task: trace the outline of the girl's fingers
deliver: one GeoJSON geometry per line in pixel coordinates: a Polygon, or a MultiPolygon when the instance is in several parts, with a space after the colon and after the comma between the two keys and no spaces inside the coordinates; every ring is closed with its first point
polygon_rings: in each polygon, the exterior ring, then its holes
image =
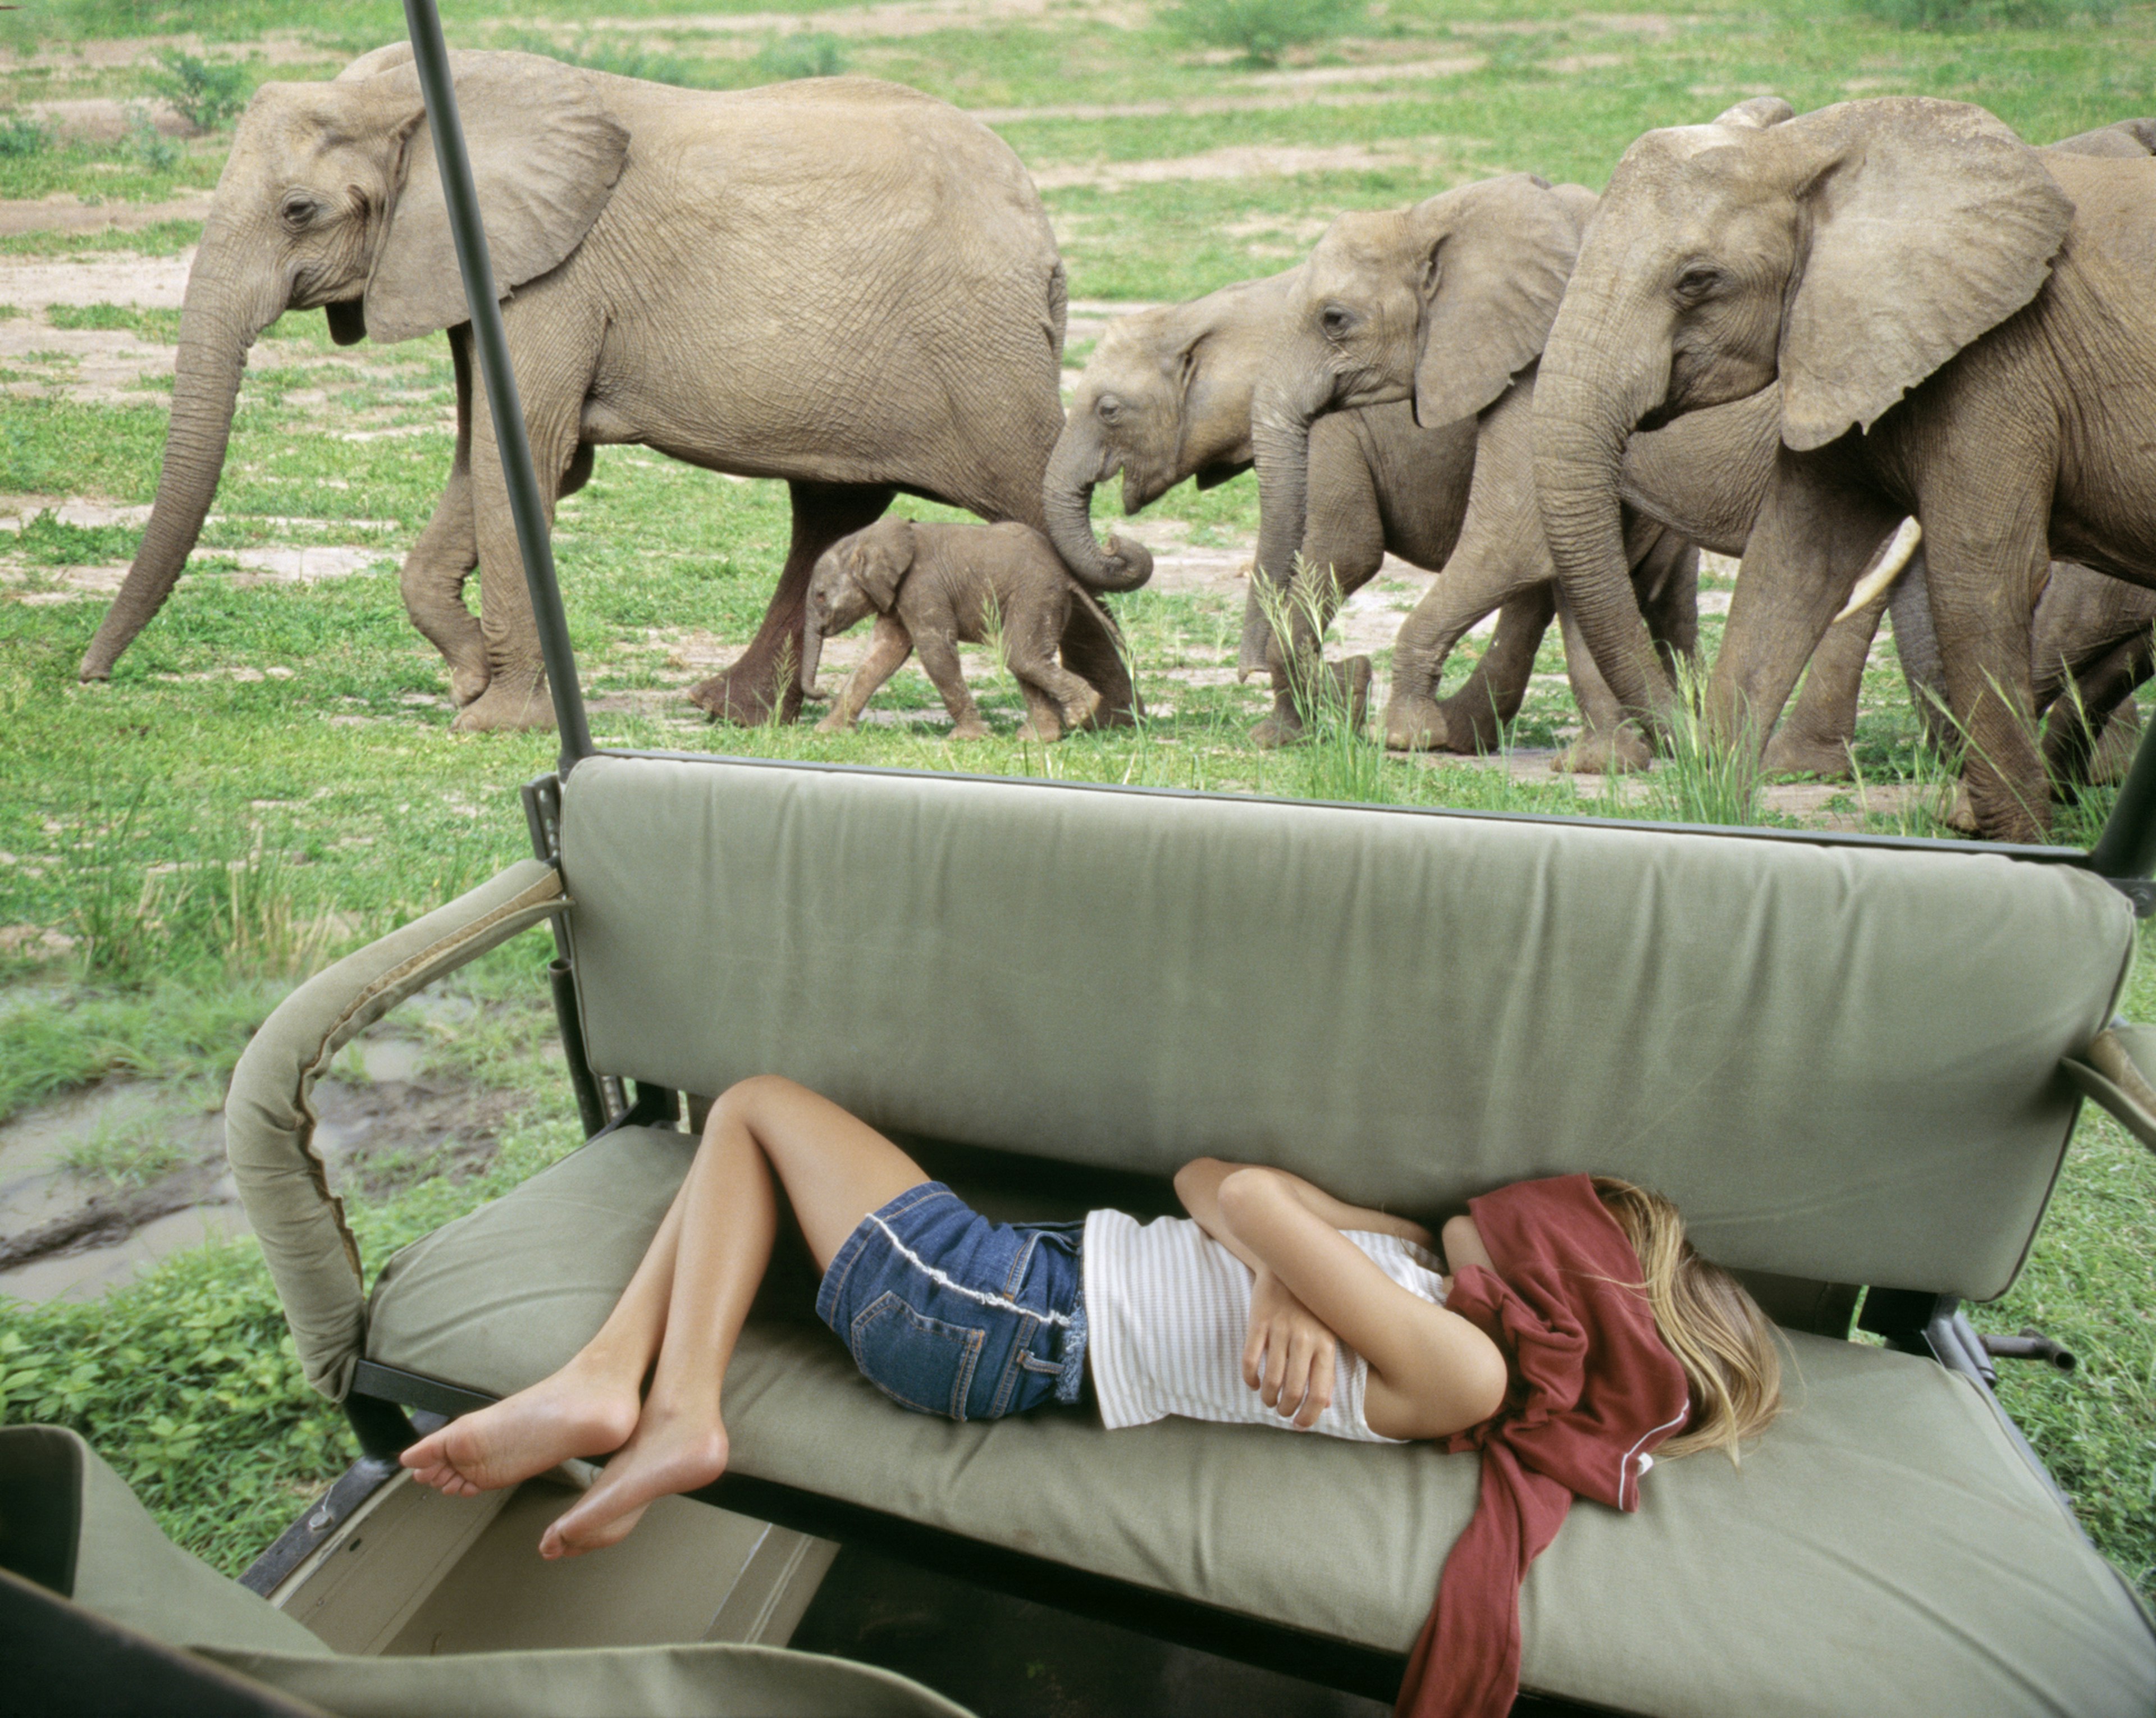
{"type": "Polygon", "coordinates": [[[1289,1346],[1289,1358],[1277,1409],[1283,1418],[1296,1418],[1306,1399],[1310,1387],[1312,1352],[1315,1345],[1308,1326],[1299,1321],[1289,1346]]]}
{"type": "Polygon", "coordinates": [[[1312,1356],[1309,1392],[1297,1423],[1305,1427],[1312,1426],[1332,1403],[1336,1353],[1333,1342],[1329,1336],[1319,1339],[1312,1356]]]}
{"type": "Polygon", "coordinates": [[[1267,1346],[1261,1398],[1268,1408],[1276,1405],[1286,1377],[1289,1344],[1286,1341],[1270,1340],[1267,1346]]]}
{"type": "Polygon", "coordinates": [[[1262,1381],[1261,1367],[1265,1348],[1265,1331],[1263,1325],[1254,1322],[1249,1332],[1242,1356],[1242,1375],[1246,1386],[1255,1390],[1260,1387],[1262,1381]]]}

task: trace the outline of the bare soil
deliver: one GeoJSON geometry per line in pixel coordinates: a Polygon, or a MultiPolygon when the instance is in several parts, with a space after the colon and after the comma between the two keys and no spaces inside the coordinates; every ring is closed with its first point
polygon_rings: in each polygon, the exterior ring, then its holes
{"type": "Polygon", "coordinates": [[[1435,172],[1458,164],[1458,144],[1440,136],[1372,146],[1349,144],[1330,146],[1229,146],[1180,158],[1041,167],[1032,173],[1036,184],[1045,190],[1077,186],[1110,188],[1128,184],[1206,180],[1235,180],[1320,172],[1349,172],[1408,167],[1435,172]]]}
{"type": "MultiPolygon", "coordinates": [[[[224,1160],[223,1115],[190,1095],[137,1082],[114,1080],[74,1094],[0,1125],[0,1295],[33,1300],[91,1298],[131,1280],[139,1266],[210,1236],[248,1232],[224,1160]],[[117,1183],[69,1166],[68,1154],[120,1126],[173,1149],[180,1161],[141,1184],[117,1183]]],[[[427,1176],[468,1177],[492,1161],[504,1124],[523,1101],[520,1094],[475,1085],[458,1075],[429,1071],[423,1048],[411,1039],[369,1033],[316,1089],[316,1139],[335,1185],[381,1194],[427,1176]]]]}

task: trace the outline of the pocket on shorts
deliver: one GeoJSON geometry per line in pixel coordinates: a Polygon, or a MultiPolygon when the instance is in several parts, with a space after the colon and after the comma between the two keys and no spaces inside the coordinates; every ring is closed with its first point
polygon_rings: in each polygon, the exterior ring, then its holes
{"type": "Polygon", "coordinates": [[[987,1336],[984,1328],[955,1325],[921,1315],[894,1291],[886,1291],[855,1317],[850,1326],[849,1345],[858,1367],[883,1392],[913,1410],[965,1420],[966,1397],[987,1336]]]}

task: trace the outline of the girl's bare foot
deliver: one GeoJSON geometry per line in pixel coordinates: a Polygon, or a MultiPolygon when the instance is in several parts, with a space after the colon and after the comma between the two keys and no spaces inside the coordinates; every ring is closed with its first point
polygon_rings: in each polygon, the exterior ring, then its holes
{"type": "Polygon", "coordinates": [[[449,1495],[467,1496],[518,1484],[569,1459],[605,1454],[622,1448],[635,1428],[639,1411],[636,1384],[594,1379],[566,1369],[485,1409],[459,1418],[401,1452],[400,1461],[419,1481],[449,1495]]]}
{"type": "Polygon", "coordinates": [[[541,1555],[553,1560],[618,1544],[635,1527],[647,1505],[661,1496],[695,1490],[716,1480],[725,1472],[729,1446],[723,1426],[716,1419],[695,1421],[647,1410],[633,1434],[584,1497],[549,1526],[540,1542],[541,1555]]]}

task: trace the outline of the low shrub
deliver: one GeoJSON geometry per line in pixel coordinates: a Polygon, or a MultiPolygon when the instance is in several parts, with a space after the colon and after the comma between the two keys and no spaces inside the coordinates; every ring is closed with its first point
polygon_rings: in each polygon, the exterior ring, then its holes
{"type": "Polygon", "coordinates": [[[847,62],[838,38],[825,33],[796,33],[778,38],[761,49],[754,62],[755,69],[766,81],[775,82],[839,75],[846,70],[847,62]]]}
{"type": "Polygon", "coordinates": [[[151,93],[163,97],[198,133],[216,130],[236,116],[244,108],[249,96],[247,69],[237,62],[213,63],[172,49],[159,55],[159,69],[146,79],[151,93]]]}
{"type": "Polygon", "coordinates": [[[1366,13],[1363,0],[1182,0],[1162,14],[1169,28],[1185,39],[1208,47],[1240,49],[1245,66],[1274,66],[1285,51],[1335,38],[1362,24],[1366,13]]]}
{"type": "Polygon", "coordinates": [[[1861,12],[1897,28],[1935,31],[1968,30],[2007,27],[2040,28],[2108,22],[2118,11],[2118,0],[1856,0],[1861,12]]]}
{"type": "Polygon", "coordinates": [[[0,159],[20,159],[39,155],[50,146],[54,140],[50,131],[37,120],[21,114],[10,114],[0,120],[0,159]]]}

